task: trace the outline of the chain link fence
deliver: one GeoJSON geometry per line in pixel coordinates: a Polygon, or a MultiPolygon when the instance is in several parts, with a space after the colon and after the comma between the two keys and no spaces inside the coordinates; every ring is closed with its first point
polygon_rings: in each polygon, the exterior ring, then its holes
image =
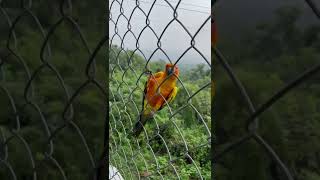
{"type": "MultiPolygon", "coordinates": [[[[178,79],[180,90],[187,94],[184,105],[180,107],[174,106],[175,100],[164,109],[162,114],[169,114],[166,118],[155,117],[149,124],[153,128],[146,128],[140,137],[131,139],[127,137],[139,113],[146,75],[145,70],[148,64],[152,64],[152,56],[147,58],[137,42],[134,51],[126,50],[124,44],[126,34],[132,34],[138,43],[143,31],[136,35],[130,28],[135,25],[130,23],[132,18],[123,12],[123,1],[110,1],[109,23],[116,27],[119,17],[125,18],[128,24],[125,34],[114,33],[110,35],[109,48],[109,57],[114,56],[116,63],[111,63],[109,67],[110,88],[109,95],[103,84],[105,77],[99,68],[97,59],[103,59],[99,62],[105,62],[105,55],[99,56],[101,49],[108,39],[106,35],[94,42],[86,39],[77,18],[73,18],[72,2],[66,0],[55,4],[55,9],[58,13],[57,18],[50,23],[46,24],[36,15],[33,1],[21,1],[21,8],[6,8],[6,1],[0,1],[1,21],[1,27],[7,27],[2,29],[0,49],[1,93],[1,119],[0,174],[3,179],[43,179],[54,174],[58,175],[60,179],[86,179],[98,176],[97,169],[103,164],[100,160],[107,157],[101,156],[106,128],[104,118],[106,114],[91,116],[85,115],[100,114],[106,110],[105,100],[110,96],[109,107],[110,111],[109,134],[110,144],[109,163],[117,167],[126,178],[133,179],[144,177],[151,179],[166,179],[170,178],[182,179],[186,172],[182,165],[189,164],[187,168],[195,170],[189,175],[197,179],[203,179],[203,160],[208,161],[197,156],[197,149],[208,149],[209,155],[211,144],[210,119],[201,115],[201,110],[194,106],[192,100],[199,94],[210,87],[211,82],[204,83],[202,87],[191,93],[185,85],[185,80],[178,79]],[[192,110],[202,130],[199,134],[203,135],[203,141],[190,142],[184,128],[180,123],[177,116],[188,108],[192,110]],[[142,66],[136,66],[132,61],[136,52],[141,53],[146,63],[142,66]],[[60,63],[70,62],[74,68],[74,72],[68,74],[60,63]],[[112,45],[113,37],[118,37],[121,41],[120,50],[115,50],[112,45]],[[78,40],[82,46],[81,52],[77,44],[67,44],[73,39],[71,35],[78,35],[78,40]],[[59,32],[65,22],[69,23],[71,33],[67,35],[65,31],[59,32]],[[37,33],[30,32],[30,27],[20,26],[31,21],[35,24],[31,27],[37,29],[37,33]],[[80,161],[84,164],[81,173],[77,174],[75,170],[80,161]],[[66,43],[63,49],[58,49],[58,40],[66,43]],[[130,82],[125,78],[130,75],[135,78],[135,82],[130,82]],[[33,47],[38,42],[37,50],[28,49],[28,43],[33,47]],[[89,121],[96,121],[101,123],[95,126],[90,125],[89,121]],[[119,15],[113,15],[113,9],[121,10],[119,15]],[[89,108],[86,103],[102,108],[89,108]],[[34,43],[28,41],[27,36],[33,37],[34,43]],[[90,135],[93,129],[101,134],[90,135]],[[126,61],[122,64],[121,60],[122,55],[126,61]],[[172,132],[164,134],[170,127],[172,132]],[[75,153],[77,157],[71,156],[70,152],[75,153]],[[76,75],[78,80],[70,79],[76,75]],[[56,92],[51,96],[47,95],[51,92],[56,92]],[[171,123],[172,127],[164,126],[171,123]],[[51,112],[52,107],[58,107],[51,112]],[[69,153],[64,154],[67,148],[69,153]],[[94,97],[94,102],[90,101],[94,97]]],[[[263,147],[279,166],[288,179],[294,179],[288,169],[268,144],[257,132],[259,115],[275,103],[278,99],[316,73],[320,69],[319,65],[314,66],[289,83],[281,89],[265,103],[257,108],[254,107],[245,89],[220,51],[215,48],[214,53],[217,58],[241,93],[246,101],[252,113],[248,120],[248,133],[220,151],[214,152],[213,157],[214,163],[241,144],[252,138],[263,147]]],[[[172,22],[177,22],[190,36],[190,45],[182,55],[174,61],[168,57],[168,61],[177,65],[189,50],[196,50],[211,69],[211,64],[197,48],[195,38],[200,31],[210,20],[210,15],[196,33],[191,34],[179,19],[178,14],[179,5],[182,1],[177,1],[176,5],[168,1],[163,1],[172,9],[173,17],[161,34],[153,33],[158,40],[157,47],[153,52],[160,51],[166,54],[161,45],[162,36],[172,22]]],[[[129,14],[139,11],[143,13],[146,21],[144,29],[154,31],[150,23],[149,15],[156,6],[156,0],[152,4],[148,11],[142,10],[140,1],[135,1],[134,8],[129,14]]],[[[319,18],[320,12],[311,0],[305,0],[319,18]]],[[[181,99],[178,94],[176,99],[181,99]]]]}
{"type": "MultiPolygon", "coordinates": [[[[260,145],[265,151],[270,159],[272,159],[279,168],[281,172],[286,179],[293,180],[294,177],[285,163],[280,159],[278,155],[271,146],[258,132],[259,122],[259,118],[263,112],[267,110],[289,92],[295,88],[299,85],[303,83],[316,74],[320,69],[320,64],[317,64],[312,67],[299,75],[280,89],[272,96],[269,98],[261,105],[257,107],[253,105],[252,101],[240,79],[237,76],[233,69],[229,64],[226,58],[223,54],[218,48],[214,47],[213,52],[216,62],[223,67],[224,70],[232,81],[232,83],[241,94],[243,100],[246,104],[250,112],[250,116],[246,121],[246,129],[247,133],[233,142],[229,142],[225,144],[220,145],[216,145],[213,154],[213,168],[218,164],[223,163],[223,158],[229,154],[236,153],[239,147],[243,144],[252,140],[260,145]]],[[[320,19],[320,12],[315,3],[311,0],[304,0],[310,7],[316,16],[320,19]]],[[[212,3],[212,9],[214,9],[217,1],[213,0],[212,3]]]]}
{"type": "MultiPolygon", "coordinates": [[[[197,40],[197,36],[202,33],[203,29],[207,28],[209,34],[211,18],[210,11],[204,12],[193,12],[194,9],[186,8],[189,3],[182,1],[148,1],[137,0],[133,1],[113,0],[109,2],[109,63],[109,106],[110,110],[109,119],[109,164],[117,168],[124,179],[211,179],[211,163],[210,159],[211,135],[211,121],[210,112],[211,106],[209,101],[211,84],[211,61],[198,46],[201,41],[197,40]],[[163,71],[166,63],[170,63],[180,68],[180,74],[177,78],[177,85],[179,89],[175,100],[170,103],[160,94],[164,100],[165,106],[162,110],[157,112],[153,118],[146,123],[140,136],[131,138],[132,129],[142,111],[145,84],[148,77],[159,71],[163,71]],[[182,63],[191,51],[197,54],[198,62],[204,63],[207,72],[202,81],[193,81],[183,75],[182,63]],[[176,35],[185,33],[187,44],[177,58],[172,58],[164,40],[169,32],[176,35]],[[192,32],[189,26],[184,24],[182,11],[192,11],[192,13],[203,13],[205,17],[200,26],[196,26],[196,31],[192,32]],[[161,22],[155,20],[153,15],[160,11],[165,15],[171,15],[167,22],[162,26],[161,22]],[[144,38],[148,32],[154,41],[146,43],[144,38]],[[158,61],[157,53],[162,54],[165,60],[158,61]],[[145,44],[152,50],[148,51],[141,44],[145,44]],[[199,104],[203,100],[207,104],[199,104]],[[170,31],[171,27],[178,30],[170,31]],[[198,84],[192,88],[192,84],[198,84]],[[147,73],[150,69],[152,74],[147,73]]],[[[168,78],[159,84],[160,88],[168,78]]],[[[171,42],[181,40],[171,39],[171,42]]]]}
{"type": "Polygon", "coordinates": [[[93,27],[97,27],[105,31],[104,21],[100,19],[101,25],[97,19],[105,17],[105,10],[101,10],[102,15],[98,16],[97,9],[93,8],[94,4],[90,4],[85,1],[74,3],[68,0],[44,2],[34,1],[11,1],[2,0],[0,4],[0,27],[1,32],[0,47],[0,99],[1,105],[0,116],[0,179],[105,179],[108,170],[102,168],[106,161],[107,148],[104,149],[107,127],[106,120],[107,98],[105,66],[106,68],[105,45],[108,39],[105,33],[94,32],[93,27]],[[90,16],[84,15],[85,10],[91,10],[90,16]]]}

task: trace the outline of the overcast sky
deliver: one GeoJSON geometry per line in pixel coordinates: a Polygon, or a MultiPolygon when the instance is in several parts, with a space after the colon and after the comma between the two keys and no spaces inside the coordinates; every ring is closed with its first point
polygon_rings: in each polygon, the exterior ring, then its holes
{"type": "MultiPolygon", "coordinates": [[[[210,0],[182,0],[178,9],[178,19],[182,22],[193,36],[196,32],[210,15],[210,0]]],[[[161,45],[164,50],[172,61],[176,61],[190,45],[191,38],[189,36],[181,26],[177,22],[173,22],[165,32],[161,40],[161,45]]],[[[163,0],[157,0],[155,5],[151,11],[150,16],[150,25],[158,36],[160,36],[165,27],[173,18],[173,9],[163,0]]],[[[210,42],[211,31],[210,33],[210,19],[201,30],[195,39],[196,46],[210,62],[211,57],[210,42]]],[[[157,47],[157,39],[150,29],[146,29],[142,34],[139,42],[140,48],[148,59],[152,53],[157,47]]],[[[132,30],[137,38],[145,25],[145,17],[140,10],[136,10],[133,15],[131,22],[132,30]]],[[[191,64],[206,63],[202,57],[194,50],[190,50],[179,62],[179,64],[191,64]]],[[[129,18],[135,6],[136,0],[123,0],[123,10],[126,17],[129,18]]],[[[131,50],[136,49],[136,42],[132,34],[129,33],[124,40],[124,47],[131,50]]],[[[118,24],[118,32],[122,38],[127,30],[127,21],[124,17],[120,17],[118,24]]],[[[141,9],[142,8],[147,15],[154,0],[139,0],[141,9]]],[[[115,21],[120,13],[120,5],[115,2],[112,7],[111,12],[112,19],[115,21]]],[[[151,59],[155,60],[160,59],[167,60],[166,56],[158,50],[151,59]]],[[[115,28],[113,24],[109,22],[109,31],[110,39],[115,34],[114,30],[115,28]]],[[[113,44],[120,45],[121,42],[118,36],[113,39],[113,44]]],[[[178,0],[168,0],[174,7],[177,5],[178,0]]]]}

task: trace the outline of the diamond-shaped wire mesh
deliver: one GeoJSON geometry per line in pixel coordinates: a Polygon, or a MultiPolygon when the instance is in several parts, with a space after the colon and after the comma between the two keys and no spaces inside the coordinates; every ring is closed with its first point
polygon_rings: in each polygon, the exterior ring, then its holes
{"type": "MultiPolygon", "coordinates": [[[[281,172],[286,179],[293,180],[294,178],[292,174],[287,167],[282,161],[274,150],[258,132],[259,122],[259,118],[263,112],[264,112],[274,104],[282,97],[302,83],[303,83],[309,78],[313,76],[320,71],[320,63],[307,70],[299,75],[290,82],[284,86],[279,90],[264,103],[261,106],[257,107],[254,106],[251,99],[242,83],[235,73],[233,69],[229,64],[226,58],[223,53],[219,51],[217,47],[213,47],[212,49],[214,56],[214,61],[221,65],[234,85],[241,94],[243,100],[247,105],[250,112],[250,117],[246,121],[246,134],[236,140],[232,142],[228,142],[224,144],[217,144],[215,149],[213,151],[213,167],[217,164],[223,164],[223,158],[232,153],[236,153],[239,147],[243,144],[252,140],[264,149],[270,159],[272,159],[279,168],[281,172]]],[[[305,0],[305,1],[320,20],[320,12],[315,3],[311,0],[305,0]]],[[[214,0],[212,2],[212,10],[217,2],[218,1],[214,0]]],[[[219,3],[223,3],[221,0],[219,3]]],[[[213,21],[215,20],[213,15],[213,21]]],[[[245,165],[245,161],[243,164],[245,165]]]]}
{"type": "MultiPolygon", "coordinates": [[[[8,38],[3,43],[1,39],[0,65],[1,69],[1,96],[6,98],[9,113],[4,117],[12,122],[11,127],[1,126],[1,172],[7,172],[6,177],[13,179],[20,178],[21,167],[23,167],[23,178],[41,179],[43,170],[51,169],[54,173],[58,173],[62,179],[68,179],[73,172],[65,163],[64,157],[55,157],[55,151],[63,151],[62,146],[71,146],[75,151],[82,150],[83,155],[87,157],[87,172],[95,173],[94,169],[98,167],[93,156],[92,147],[87,144],[92,138],[86,138],[82,131],[87,127],[80,126],[76,120],[79,109],[74,107],[75,102],[90,84],[102,94],[102,99],[96,100],[102,102],[107,97],[107,93],[95,77],[95,58],[103,45],[107,40],[107,36],[103,37],[91,52],[89,46],[81,32],[81,28],[75,19],[68,15],[68,10],[61,8],[60,17],[50,26],[44,27],[39,19],[33,13],[31,0],[24,7],[13,10],[0,6],[2,22],[6,22],[8,38]],[[85,46],[84,50],[87,54],[84,68],[80,68],[85,76],[85,80],[79,83],[66,82],[68,78],[58,70],[55,63],[51,61],[58,52],[53,50],[49,44],[50,39],[58,38],[53,35],[65,20],[71,23],[85,46]],[[45,76],[40,71],[47,71],[57,80],[55,84],[54,79],[44,79],[52,82],[52,88],[61,87],[62,108],[56,117],[50,116],[46,109],[49,106],[39,99],[47,97],[38,90],[42,82],[38,80],[45,76]],[[19,44],[24,42],[23,36],[15,31],[23,32],[28,30],[17,28],[19,23],[26,21],[23,17],[30,17],[35,23],[39,31],[39,56],[25,55],[20,54],[19,44]],[[44,131],[40,134],[28,136],[28,131],[25,127],[26,115],[35,120],[38,128],[44,131]],[[59,144],[59,139],[65,139],[57,136],[65,130],[73,132],[74,136],[71,141],[59,144]],[[12,79],[12,75],[7,73],[12,67],[24,78],[12,79]],[[43,149],[35,150],[32,139],[41,139],[38,143],[42,145],[43,149]],[[38,59],[38,64],[30,65],[28,60],[34,58],[38,59]],[[82,149],[74,148],[74,144],[82,144],[82,149]],[[14,155],[23,154],[19,159],[14,159],[14,155]],[[21,150],[15,153],[12,149],[21,150]],[[22,86],[16,86],[19,82],[22,86]],[[29,111],[30,115],[25,112],[29,111]]],[[[112,143],[110,147],[110,162],[118,168],[125,177],[135,178],[145,171],[145,175],[150,178],[154,177],[165,179],[168,171],[172,177],[182,179],[183,173],[179,167],[179,160],[188,159],[190,163],[195,169],[195,177],[202,178],[201,165],[197,164],[197,159],[190,153],[200,148],[210,148],[210,142],[211,138],[210,129],[199,112],[192,104],[192,98],[209,86],[209,82],[197,91],[188,94],[185,106],[174,109],[168,103],[169,115],[167,123],[172,123],[183,145],[180,155],[172,159],[171,146],[165,136],[160,133],[157,117],[150,123],[157,126],[151,131],[147,131],[143,136],[147,139],[137,139],[133,142],[126,139],[126,131],[130,129],[140,111],[139,100],[143,91],[144,66],[140,66],[140,71],[136,70],[129,59],[134,56],[120,46],[121,52],[112,51],[112,46],[110,46],[110,56],[126,56],[129,63],[122,66],[119,62],[110,65],[111,75],[118,71],[122,73],[123,77],[110,77],[110,84],[114,83],[115,90],[110,89],[110,139],[112,143]],[[187,139],[183,138],[182,130],[173,118],[187,107],[191,107],[198,115],[205,137],[206,141],[197,144],[189,149],[187,139]],[[164,148],[169,160],[161,164],[160,153],[154,151],[152,140],[158,140],[164,148]],[[125,81],[125,75],[130,72],[138,79],[133,84],[125,81]],[[123,88],[127,88],[129,95],[122,92],[123,88]],[[121,146],[126,143],[129,146],[121,146]]],[[[217,59],[224,67],[247,101],[252,112],[251,116],[248,120],[248,125],[255,124],[257,117],[287,92],[317,72],[320,66],[318,65],[303,73],[279,91],[264,104],[255,110],[245,90],[220,52],[214,49],[217,59]]],[[[264,147],[270,155],[280,166],[289,179],[293,179],[290,173],[272,149],[257,133],[254,128],[248,128],[248,134],[237,141],[232,143],[226,148],[214,154],[215,161],[249,139],[253,139],[264,147]]],[[[311,0],[305,0],[319,18],[319,11],[311,0]]],[[[197,51],[193,40],[196,35],[188,33],[192,39],[188,50],[193,49],[197,51]]],[[[157,44],[157,50],[165,53],[161,46],[161,36],[157,35],[160,40],[157,44]]],[[[174,13],[178,10],[170,2],[164,1],[172,8],[174,13]]],[[[60,8],[66,4],[71,5],[71,1],[61,1],[60,8]]],[[[135,51],[144,54],[137,43],[135,51]]],[[[183,26],[178,17],[171,19],[183,26]]],[[[179,80],[181,88],[187,92],[187,88],[183,86],[183,82],[179,80]]],[[[115,19],[111,16],[109,22],[116,25],[115,19]]],[[[152,29],[148,20],[145,28],[152,29]]],[[[122,2],[112,1],[121,7],[122,2]]],[[[177,58],[173,63],[178,63],[182,58],[177,58]]],[[[144,56],[145,60],[150,61],[151,57],[144,56]]],[[[139,1],[134,6],[139,9],[139,1]]],[[[129,24],[127,33],[133,25],[129,24]]],[[[120,39],[124,39],[122,35],[117,34],[120,39]]],[[[129,23],[130,19],[123,14],[121,16],[127,18],[129,23]]],[[[209,66],[211,66],[209,62],[205,59],[209,66]]],[[[144,12],[147,19],[148,15],[144,12]]],[[[186,54],[182,53],[182,57],[186,54]]]]}
{"type": "MultiPolygon", "coordinates": [[[[87,18],[77,11],[82,8],[89,10],[87,2],[72,4],[71,0],[35,2],[31,1],[11,1],[2,0],[0,4],[1,37],[0,42],[0,99],[1,104],[0,147],[0,179],[97,179],[106,156],[101,154],[104,149],[105,133],[107,125],[106,120],[107,98],[105,69],[106,63],[105,49],[108,36],[103,32],[104,28],[103,13],[105,16],[105,11],[101,10],[101,14],[91,11],[90,17],[87,18]],[[93,31],[93,27],[99,27],[101,32],[93,31]],[[22,6],[9,7],[18,3],[22,6]]],[[[99,179],[105,179],[108,170],[104,169],[104,175],[100,175],[99,179]]]]}
{"type": "MultiPolygon", "coordinates": [[[[204,19],[193,33],[182,19],[182,10],[193,10],[182,7],[186,2],[180,0],[176,1],[159,0],[151,1],[133,0],[135,1],[113,0],[109,2],[109,82],[109,120],[109,164],[117,168],[120,174],[126,179],[211,179],[211,163],[210,159],[211,135],[210,97],[211,79],[211,63],[198,46],[200,42],[197,38],[204,28],[210,27],[211,16],[209,11],[204,15],[204,19]],[[137,137],[132,137],[132,129],[143,109],[142,100],[146,81],[148,77],[152,77],[159,70],[154,70],[155,63],[160,59],[154,54],[160,54],[164,57],[163,66],[160,71],[164,70],[166,62],[179,66],[191,52],[197,54],[198,61],[203,63],[208,73],[201,83],[192,88],[192,80],[178,76],[177,85],[179,90],[175,99],[170,103],[159,93],[167,105],[145,124],[142,133],[137,137]],[[180,47],[184,48],[175,59],[169,51],[168,44],[164,40],[168,33],[176,35],[186,34],[186,45],[182,41],[180,47]],[[164,25],[165,17],[159,17],[164,21],[156,21],[152,15],[156,11],[161,7],[166,7],[161,13],[170,17],[164,25]],[[144,37],[149,33],[150,42],[146,44],[144,37]],[[150,53],[144,48],[143,43],[150,48],[150,53]],[[200,104],[202,100],[207,100],[208,104],[200,104]],[[193,122],[186,122],[188,117],[193,122]],[[138,25],[139,20],[145,22],[138,25]]],[[[158,84],[160,88],[168,78],[158,84]]],[[[169,41],[176,41],[174,38],[169,41]]]]}

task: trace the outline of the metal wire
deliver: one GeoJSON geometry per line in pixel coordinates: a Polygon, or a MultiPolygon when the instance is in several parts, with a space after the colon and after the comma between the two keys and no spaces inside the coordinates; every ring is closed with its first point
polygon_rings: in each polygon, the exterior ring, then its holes
{"type": "MultiPolygon", "coordinates": [[[[214,46],[213,51],[217,60],[222,66],[225,71],[235,86],[240,92],[243,99],[246,103],[250,111],[250,117],[248,117],[246,127],[247,133],[238,139],[232,142],[227,143],[227,146],[222,147],[224,149],[214,150],[213,155],[213,164],[219,163],[223,157],[225,157],[228,153],[232,153],[232,151],[237,151],[237,147],[246,142],[253,140],[261,146],[266,152],[269,156],[280,168],[283,174],[288,180],[293,180],[294,178],[288,167],[286,165],[279,157],[270,145],[260,136],[258,132],[258,128],[259,116],[274,104],[278,101],[291,90],[295,88],[320,71],[320,64],[312,67],[299,75],[290,82],[285,85],[272,96],[263,103],[260,107],[255,107],[252,102],[251,99],[241,81],[234,72],[232,68],[223,54],[214,46]]],[[[305,0],[305,1],[320,20],[319,12],[320,12],[318,8],[312,0],[305,0]]],[[[212,1],[212,8],[213,10],[217,1],[212,1]]]]}
{"type": "MultiPolygon", "coordinates": [[[[82,172],[85,179],[105,179],[106,175],[106,160],[107,148],[100,147],[100,150],[90,146],[92,139],[86,139],[86,135],[90,135],[90,131],[83,134],[87,127],[79,126],[77,116],[81,110],[75,108],[81,97],[81,93],[88,92],[88,87],[94,87],[95,90],[89,90],[100,93],[103,98],[100,99],[104,109],[108,109],[106,101],[108,98],[105,81],[97,78],[96,59],[98,52],[105,47],[108,39],[107,35],[102,36],[100,41],[95,44],[92,50],[80,26],[73,16],[72,7],[72,2],[69,0],[62,0],[55,9],[59,9],[60,15],[58,19],[51,25],[45,27],[34,13],[32,0],[27,1],[21,0],[21,7],[15,8],[9,8],[3,7],[4,1],[0,1],[0,21],[5,22],[9,30],[7,39],[5,44],[1,44],[0,48],[5,51],[0,53],[0,70],[1,74],[0,84],[0,88],[4,96],[10,100],[7,106],[11,108],[13,112],[8,119],[15,121],[15,128],[0,126],[0,168],[1,172],[8,172],[9,176],[8,179],[16,179],[21,176],[15,168],[11,159],[12,151],[8,146],[13,141],[17,141],[22,145],[24,153],[28,160],[27,164],[30,168],[27,178],[36,180],[41,178],[42,171],[40,167],[46,167],[60,174],[61,179],[68,179],[70,172],[66,171],[66,163],[70,158],[66,157],[62,160],[55,157],[55,152],[58,147],[57,143],[66,148],[74,148],[73,151],[79,151],[83,152],[83,156],[78,159],[86,158],[88,159],[86,172],[82,172]],[[66,79],[70,77],[64,75],[53,61],[55,53],[63,53],[51,47],[52,43],[57,36],[56,34],[63,23],[68,23],[72,33],[79,35],[82,44],[88,56],[85,61],[86,64],[82,71],[85,78],[79,85],[74,85],[67,83],[66,79]],[[60,88],[64,99],[62,106],[63,111],[58,114],[48,115],[46,105],[36,100],[37,97],[45,98],[36,90],[38,79],[42,79],[42,72],[50,72],[51,76],[57,79],[57,83],[52,82],[52,86],[60,88]],[[34,22],[35,26],[42,38],[40,47],[35,47],[38,51],[39,63],[36,67],[31,68],[29,63],[31,57],[22,56],[19,47],[20,47],[19,40],[25,37],[19,33],[19,37],[16,32],[28,32],[27,29],[21,31],[18,26],[25,23],[28,19],[34,22]],[[41,139],[42,145],[47,150],[34,149],[26,139],[23,134],[24,129],[21,124],[24,113],[26,108],[31,108],[36,113],[34,119],[40,118],[37,128],[41,128],[46,135],[36,138],[41,139]],[[11,92],[12,88],[8,86],[16,81],[11,79],[6,79],[6,68],[13,67],[16,71],[25,75],[25,82],[15,82],[24,85],[23,89],[19,90],[23,96],[19,96],[11,92]],[[61,145],[64,141],[59,137],[64,131],[71,131],[75,138],[73,143],[65,144],[61,145]],[[54,128],[49,120],[54,116],[57,117],[58,125],[54,128]],[[36,160],[35,153],[39,153],[44,155],[43,160],[36,160]],[[82,149],[75,148],[74,144],[82,144],[82,149]],[[17,101],[20,97],[25,102],[21,105],[17,101]],[[100,172],[105,165],[104,172],[100,172]],[[98,153],[103,151],[102,155],[98,153]],[[16,63],[11,59],[15,59],[16,63]]],[[[105,126],[95,130],[102,132],[107,131],[107,122],[105,126]]],[[[89,119],[87,121],[106,122],[106,119],[89,119]]],[[[99,140],[106,142],[106,132],[104,137],[94,137],[99,140]]],[[[107,115],[97,109],[95,113],[105,117],[107,115]]],[[[74,68],[82,68],[75,63],[74,68]]],[[[77,50],[68,54],[77,54],[77,50]]],[[[77,163],[71,166],[76,167],[77,163]]],[[[106,62],[103,58],[101,62],[106,62]]],[[[91,38],[89,42],[93,43],[91,38]]]]}
{"type": "MultiPolygon", "coordinates": [[[[185,179],[185,172],[180,162],[188,162],[189,165],[187,171],[193,169],[194,174],[188,176],[197,179],[205,179],[203,173],[200,161],[204,161],[209,162],[209,158],[204,159],[200,159],[194,152],[201,149],[206,149],[210,152],[211,142],[211,128],[207,123],[203,116],[202,111],[193,104],[192,100],[203,91],[209,91],[211,82],[209,81],[202,85],[199,89],[192,92],[186,86],[186,82],[179,77],[177,82],[180,89],[176,99],[180,99],[179,94],[184,92],[188,96],[182,101],[186,102],[180,107],[174,109],[173,102],[169,104],[163,96],[158,92],[162,97],[166,104],[166,108],[168,116],[164,123],[157,118],[157,112],[155,117],[147,123],[151,128],[143,128],[140,138],[132,137],[130,133],[142,109],[141,100],[144,93],[144,86],[147,77],[154,75],[148,72],[156,53],[161,53],[166,57],[167,63],[171,63],[178,66],[189,51],[195,51],[199,56],[199,62],[203,61],[211,70],[211,63],[197,46],[196,38],[205,25],[209,25],[211,18],[209,11],[207,17],[197,29],[196,33],[192,33],[184,24],[179,15],[180,4],[184,4],[181,0],[174,2],[165,0],[161,2],[168,9],[162,13],[174,15],[158,34],[152,25],[150,15],[158,6],[156,0],[148,2],[148,8],[143,7],[143,1],[135,0],[134,6],[127,11],[125,11],[126,4],[133,1],[115,0],[109,1],[109,21],[110,27],[114,27],[109,34],[110,38],[109,45],[109,56],[115,58],[114,62],[110,61],[109,76],[110,85],[109,90],[110,99],[109,103],[110,115],[109,130],[110,134],[109,139],[109,164],[116,167],[125,179],[185,179]],[[185,32],[189,37],[189,44],[179,57],[175,59],[170,58],[170,54],[166,52],[165,47],[162,46],[163,39],[169,28],[174,24],[184,29],[175,33],[180,33],[185,32]],[[178,115],[186,111],[189,107],[194,112],[198,118],[193,120],[198,122],[203,131],[198,133],[206,137],[204,141],[191,144],[184,133],[185,129],[177,122],[178,115]],[[149,46],[157,45],[150,56],[147,56],[144,49],[140,47],[142,36],[147,31],[151,32],[156,39],[156,43],[149,46]],[[138,13],[141,14],[138,19],[145,18],[145,22],[138,34],[132,30],[135,25],[135,19],[134,14],[138,13]],[[134,54],[140,54],[145,61],[139,68],[134,62],[134,54]],[[135,47],[131,50],[126,49],[127,37],[131,36],[135,42],[135,47]],[[116,41],[115,39],[119,39],[118,50],[114,48],[116,41]],[[170,124],[173,127],[167,135],[164,132],[168,129],[170,124]],[[127,77],[136,79],[136,82],[129,81],[127,77]],[[124,21],[125,26],[121,26],[120,19],[124,21]],[[174,149],[178,146],[181,146],[180,150],[174,149]],[[162,163],[163,157],[165,157],[165,163],[162,163]],[[121,73],[121,77],[117,76],[121,73]]],[[[158,90],[169,77],[162,82],[158,82],[158,90]]]]}

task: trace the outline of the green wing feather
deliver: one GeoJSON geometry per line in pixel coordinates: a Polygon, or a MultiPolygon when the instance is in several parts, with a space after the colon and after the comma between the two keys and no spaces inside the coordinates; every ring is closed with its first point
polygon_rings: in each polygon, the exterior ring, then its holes
{"type": "Polygon", "coordinates": [[[174,100],[176,96],[178,91],[178,87],[174,87],[172,92],[167,101],[168,101],[169,104],[172,100],[174,100]]]}
{"type": "MultiPolygon", "coordinates": [[[[178,91],[178,88],[176,87],[174,87],[171,91],[166,98],[165,98],[168,104],[173,100],[174,100],[178,91]]],[[[159,110],[160,110],[165,106],[166,102],[164,101],[160,107],[159,110]]]]}

